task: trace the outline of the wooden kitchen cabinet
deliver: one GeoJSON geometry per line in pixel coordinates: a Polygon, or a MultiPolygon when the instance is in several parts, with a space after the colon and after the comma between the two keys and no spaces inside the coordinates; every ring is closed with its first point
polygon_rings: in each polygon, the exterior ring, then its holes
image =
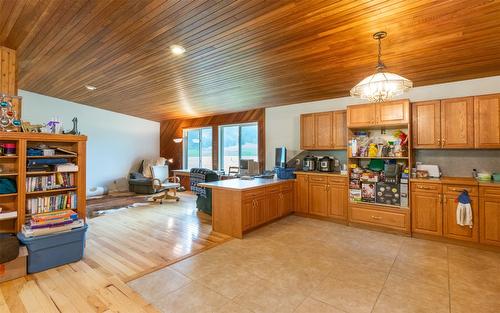
{"type": "Polygon", "coordinates": [[[314,134],[315,138],[314,149],[329,149],[333,148],[333,131],[334,125],[333,120],[333,116],[332,112],[325,112],[321,113],[314,113],[314,123],[315,129],[314,134]]]}
{"type": "Polygon", "coordinates": [[[334,149],[347,149],[347,113],[346,109],[341,111],[333,111],[333,122],[334,126],[333,131],[333,145],[334,149]]]}
{"type": "Polygon", "coordinates": [[[309,184],[309,213],[314,215],[327,216],[328,214],[328,187],[327,183],[310,181],[309,184]]]}
{"type": "Polygon", "coordinates": [[[347,220],[348,202],[348,189],[346,183],[329,183],[328,188],[328,211],[327,213],[329,217],[337,218],[340,219],[347,220]]]}
{"type": "MultiPolygon", "coordinates": [[[[444,217],[443,224],[443,233],[445,237],[462,240],[475,242],[479,242],[478,229],[479,219],[478,208],[478,196],[471,196],[471,191],[469,194],[471,201],[471,205],[473,213],[473,227],[471,228],[467,226],[461,226],[456,223],[456,212],[458,203],[456,202],[459,192],[446,192],[447,187],[446,185],[442,187],[444,191],[443,196],[443,213],[444,217]]],[[[472,187],[472,189],[476,189],[473,193],[477,194],[477,187],[472,187]]]]}
{"type": "Polygon", "coordinates": [[[441,190],[435,192],[413,191],[412,190],[411,197],[412,231],[416,233],[435,235],[439,236],[443,235],[443,218],[442,197],[441,190]]]}
{"type": "Polygon", "coordinates": [[[480,243],[500,246],[500,186],[498,187],[480,186],[480,201],[479,205],[480,225],[480,243]]]}
{"type": "Polygon", "coordinates": [[[462,149],[467,148],[474,148],[474,104],[473,97],[467,97],[463,98],[458,98],[441,100],[441,144],[442,148],[462,149]]]}
{"type": "Polygon", "coordinates": [[[242,203],[242,230],[245,231],[255,226],[256,223],[255,218],[255,210],[254,201],[253,199],[251,200],[247,200],[242,203]]]}
{"type": "Polygon", "coordinates": [[[346,110],[342,111],[338,111],[306,114],[301,115],[301,127],[300,131],[301,145],[301,150],[325,150],[346,149],[347,143],[346,114],[346,110]]]}
{"type": "Polygon", "coordinates": [[[479,96],[474,97],[474,143],[476,148],[496,149],[500,148],[500,94],[495,94],[491,95],[479,96]]]}
{"type": "Polygon", "coordinates": [[[301,175],[297,175],[296,183],[297,197],[296,195],[297,201],[295,211],[301,213],[309,213],[309,202],[308,198],[309,192],[309,180],[307,175],[305,175],[299,174],[301,175]]]}
{"type": "Polygon", "coordinates": [[[268,207],[266,219],[271,220],[276,218],[280,216],[281,194],[280,186],[278,186],[277,190],[273,190],[269,192],[268,197],[268,207]]]}
{"type": "Polygon", "coordinates": [[[267,222],[271,219],[271,215],[269,209],[268,200],[265,196],[263,197],[259,197],[255,199],[254,198],[255,204],[255,226],[261,225],[267,222]]]}
{"type": "Polygon", "coordinates": [[[413,147],[419,149],[436,149],[441,148],[441,104],[439,100],[437,101],[433,101],[417,102],[412,104],[413,135],[413,147]]]}
{"type": "Polygon", "coordinates": [[[376,124],[389,126],[394,125],[401,125],[409,123],[409,100],[395,100],[397,101],[392,101],[380,103],[375,103],[376,111],[376,124]]]}
{"type": "Polygon", "coordinates": [[[371,127],[376,125],[376,104],[361,104],[359,105],[354,105],[348,106],[347,111],[347,127],[350,128],[371,127]]]}
{"type": "Polygon", "coordinates": [[[316,136],[315,135],[315,118],[314,114],[302,114],[300,117],[300,135],[301,149],[303,150],[314,149],[315,147],[316,136]]]}

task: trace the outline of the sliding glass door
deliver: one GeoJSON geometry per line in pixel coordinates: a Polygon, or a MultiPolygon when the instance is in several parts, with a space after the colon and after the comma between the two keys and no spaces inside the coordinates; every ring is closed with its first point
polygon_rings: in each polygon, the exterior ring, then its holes
{"type": "Polygon", "coordinates": [[[240,167],[240,160],[245,159],[250,159],[258,162],[258,128],[257,123],[249,123],[247,124],[229,125],[219,126],[219,143],[220,141],[219,150],[219,168],[224,170],[227,174],[229,167],[240,167]]]}

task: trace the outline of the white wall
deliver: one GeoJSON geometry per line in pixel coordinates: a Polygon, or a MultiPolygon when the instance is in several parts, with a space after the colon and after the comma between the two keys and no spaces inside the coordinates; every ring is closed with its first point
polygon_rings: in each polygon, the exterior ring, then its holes
{"type": "Polygon", "coordinates": [[[36,124],[45,123],[57,115],[64,124],[64,128],[68,130],[72,128],[72,120],[75,115],[78,119],[78,127],[81,134],[88,136],[87,149],[87,187],[100,186],[107,186],[112,190],[122,190],[127,189],[126,178],[131,169],[136,169],[142,159],[159,157],[159,142],[160,124],[155,122],[76,103],[21,90],[18,95],[23,96],[22,119],[36,124]]]}
{"type": "MultiPolygon", "coordinates": [[[[307,113],[345,109],[347,105],[363,103],[360,99],[349,97],[332,99],[268,108],[265,113],[266,149],[268,152],[266,156],[266,169],[272,169],[274,164],[274,148],[284,146],[288,149],[288,157],[292,157],[300,151],[300,114],[307,113]]],[[[408,93],[400,98],[408,98],[412,101],[419,101],[439,99],[487,94],[494,93],[500,93],[500,76],[490,77],[456,82],[418,87],[414,88],[408,93]]]]}

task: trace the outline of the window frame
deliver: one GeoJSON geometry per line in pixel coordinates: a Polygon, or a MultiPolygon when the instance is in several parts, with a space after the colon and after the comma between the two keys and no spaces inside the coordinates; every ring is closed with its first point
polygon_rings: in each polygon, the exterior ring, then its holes
{"type": "Polygon", "coordinates": [[[199,142],[198,145],[198,168],[202,168],[202,161],[203,153],[202,142],[203,140],[202,131],[210,129],[211,133],[211,143],[210,147],[211,155],[211,163],[209,169],[213,169],[213,148],[214,140],[213,136],[214,130],[212,126],[208,126],[206,127],[199,127],[185,128],[181,131],[183,131],[183,140],[182,155],[183,153],[182,160],[182,165],[183,169],[191,169],[188,166],[188,131],[198,131],[199,142]]]}
{"type": "Polygon", "coordinates": [[[256,136],[257,144],[257,162],[260,162],[259,158],[260,146],[259,129],[259,125],[258,120],[254,122],[250,122],[238,123],[219,125],[218,128],[218,160],[217,164],[220,171],[225,170],[224,167],[224,142],[223,127],[231,127],[238,126],[238,168],[241,164],[241,155],[242,151],[241,134],[242,127],[247,126],[256,126],[257,130],[256,136]]]}

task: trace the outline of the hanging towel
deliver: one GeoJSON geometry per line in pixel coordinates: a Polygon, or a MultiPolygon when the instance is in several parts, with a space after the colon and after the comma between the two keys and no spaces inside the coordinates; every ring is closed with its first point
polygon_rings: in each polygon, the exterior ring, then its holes
{"type": "Polygon", "coordinates": [[[459,196],[458,199],[458,203],[456,213],[456,223],[461,226],[469,226],[471,229],[473,224],[472,215],[472,208],[470,203],[470,199],[467,191],[464,190],[459,196]]]}

